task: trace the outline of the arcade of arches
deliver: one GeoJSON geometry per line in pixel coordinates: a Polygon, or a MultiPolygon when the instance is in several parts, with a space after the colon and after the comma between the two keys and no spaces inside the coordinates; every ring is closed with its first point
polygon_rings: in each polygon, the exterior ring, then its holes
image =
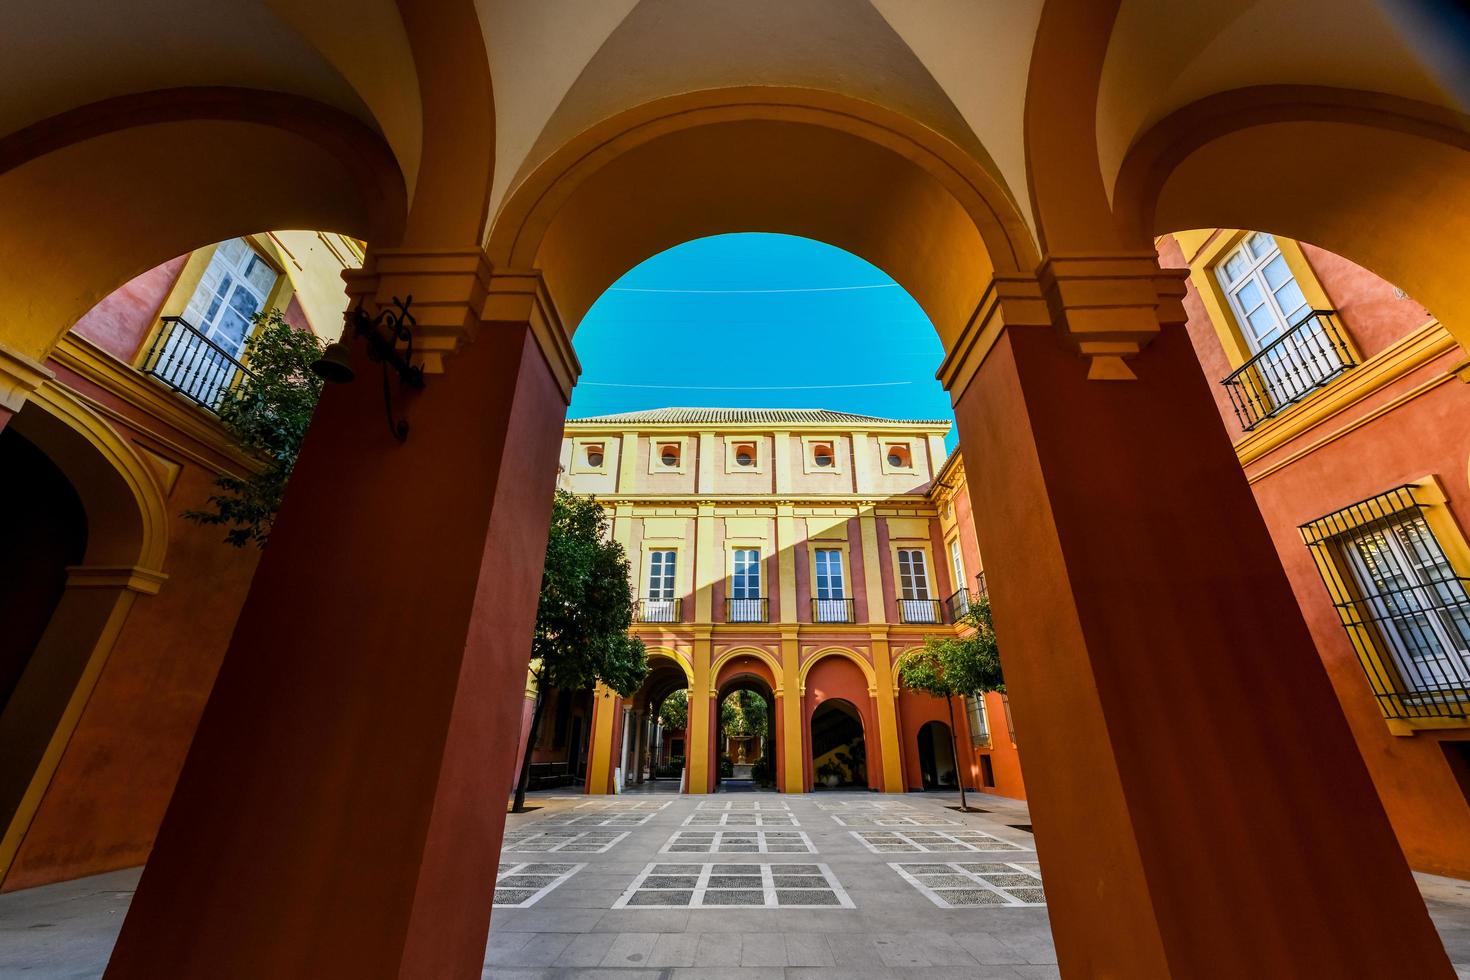
{"type": "MultiPolygon", "coordinates": [[[[656,252],[703,235],[755,230],[809,236],[871,260],[911,293],[938,331],[994,604],[1060,968],[1065,977],[1454,976],[1359,748],[1363,715],[1338,700],[1343,665],[1320,656],[1296,572],[1267,482],[1343,400],[1255,405],[1278,421],[1235,444],[1201,371],[1192,313],[1242,300],[1231,281],[1200,291],[1190,265],[1210,243],[1154,238],[1195,229],[1254,229],[1336,255],[1400,287],[1439,319],[1342,383],[1374,383],[1367,433],[1430,351],[1462,364],[1470,337],[1470,296],[1460,259],[1470,247],[1470,97],[1457,6],[1394,0],[935,0],[617,0],[607,3],[423,0],[51,4],[22,0],[0,13],[0,34],[25,39],[0,71],[0,416],[33,489],[66,476],[88,520],[83,537],[69,495],[47,496],[67,547],[36,562],[70,569],[41,640],[74,651],[33,709],[52,720],[74,717],[110,650],[163,672],[196,641],[165,625],[213,607],[224,658],[182,680],[198,715],[158,827],[107,978],[476,977],[481,970],[514,757],[525,670],[566,403],[580,371],[570,340],[586,308],[621,274],[656,252]],[[164,487],[203,491],[211,472],[240,472],[250,461],[168,404],[178,430],[136,429],[101,342],[67,340],[87,311],[192,251],[275,228],[322,229],[368,242],[361,270],[346,272],[348,300],[374,310],[413,295],[415,351],[428,383],[398,400],[412,427],[405,443],[385,431],[377,383],[330,386],[318,408],[270,541],[258,562],[178,575],[198,541],[170,533],[164,487]],[[237,618],[208,586],[251,579],[237,618]],[[117,624],[142,617],[169,639],[152,647],[117,624]]],[[[1454,469],[1399,473],[1407,509],[1433,527],[1467,493],[1463,443],[1454,469]]],[[[1441,685],[1379,697],[1412,755],[1460,688],[1441,685]]],[[[681,670],[692,696],[721,691],[703,607],[681,670]]],[[[1465,414],[1433,409],[1384,458],[1460,433],[1465,414]]],[[[109,733],[126,740],[150,724],[146,683],[135,680],[109,733]]],[[[42,739],[0,739],[6,753],[58,773],[52,727],[42,739]]],[[[864,722],[867,779],[888,765],[863,696],[843,694],[864,722]]],[[[36,810],[36,783],[0,780],[7,813],[36,810]]],[[[752,664],[748,682],[782,703],[796,688],[752,664]]],[[[775,751],[789,779],[793,745],[780,702],[775,751]]],[[[1418,405],[1434,405],[1464,373],[1441,369],[1418,405]]],[[[1346,497],[1317,476],[1331,511],[1395,486],[1346,497]]],[[[1289,346],[1235,380],[1248,391],[1289,346]]],[[[1381,518],[1349,515],[1336,534],[1374,529],[1381,518]]],[[[1458,628],[1439,605],[1424,629],[1458,628]]],[[[817,733],[829,708],[795,727],[817,733]]],[[[712,717],[691,710],[691,739],[712,717]]]]}

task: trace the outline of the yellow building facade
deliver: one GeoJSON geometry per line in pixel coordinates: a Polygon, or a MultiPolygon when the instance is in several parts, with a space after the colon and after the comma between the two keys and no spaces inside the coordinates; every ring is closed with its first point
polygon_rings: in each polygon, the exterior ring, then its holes
{"type": "MultiPolygon", "coordinates": [[[[736,690],[752,690],[769,703],[771,783],[785,792],[803,792],[832,779],[889,793],[964,784],[996,792],[997,777],[972,749],[983,740],[963,699],[951,704],[901,688],[896,665],[929,636],[953,635],[981,571],[971,529],[959,530],[970,511],[959,465],[945,450],[948,422],[886,419],[819,410],[739,409],[665,409],[570,421],[558,460],[564,489],[594,496],[610,514],[613,536],[627,552],[638,599],[634,630],[650,651],[650,680],[629,699],[600,688],[574,737],[548,736],[565,747],[568,779],[580,777],[589,793],[608,793],[653,778],[659,761],[683,758],[682,786],[691,793],[710,792],[720,783],[719,702],[736,690]],[[656,721],[662,700],[675,690],[688,691],[688,730],[660,735],[656,721]],[[679,752],[654,750],[671,738],[679,752]],[[834,761],[846,751],[845,769],[834,761]]],[[[1020,785],[1012,756],[998,776],[1008,788],[1020,785]]],[[[537,732],[537,747],[547,746],[547,732],[537,732]]],[[[542,765],[555,765],[550,754],[538,753],[542,765]]]]}

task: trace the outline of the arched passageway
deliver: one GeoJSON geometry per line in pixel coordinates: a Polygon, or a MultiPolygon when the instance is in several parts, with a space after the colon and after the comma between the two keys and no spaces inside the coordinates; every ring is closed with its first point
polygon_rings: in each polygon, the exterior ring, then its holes
{"type": "MultiPolygon", "coordinates": [[[[594,719],[596,729],[588,734],[590,760],[586,773],[587,791],[593,793],[613,792],[618,771],[622,772],[622,787],[633,788],[661,778],[681,787],[687,777],[686,738],[689,682],[685,667],[675,656],[663,651],[652,651],[649,656],[650,672],[638,691],[624,704],[620,721],[613,717],[594,719]],[[617,731],[616,762],[608,743],[617,731]]],[[[603,703],[598,706],[599,713],[609,708],[603,703]]]]}
{"type": "Polygon", "coordinates": [[[867,787],[869,782],[865,733],[861,716],[855,706],[840,697],[821,701],[812,713],[810,724],[810,763],[814,778],[814,788],[867,787]]]}
{"type": "MultiPolygon", "coordinates": [[[[1062,969],[1082,975],[1449,973],[1184,338],[1177,277],[1160,273],[1149,244],[1157,223],[1124,217],[1114,170],[1147,124],[1216,84],[1248,92],[1283,71],[1310,84],[1332,79],[1339,47],[1307,37],[1321,17],[1271,31],[1283,3],[1174,5],[1052,0],[1033,5],[979,5],[940,25],[918,5],[825,9],[847,43],[814,43],[789,4],[637,6],[629,17],[587,18],[581,44],[528,44],[558,7],[479,13],[467,2],[290,22],[311,71],[202,74],[211,84],[265,84],[296,93],[340,62],[348,26],[376,45],[364,64],[392,66],[403,102],[348,67],[355,92],[313,93],[367,130],[374,157],[395,161],[403,235],[383,233],[352,294],[376,305],[415,292],[430,384],[409,403],[414,436],[401,446],[380,430],[381,393],[365,383],[333,390],[323,402],[111,967],[113,978],[237,974],[473,976],[480,968],[499,833],[458,834],[503,799],[513,765],[486,772],[479,748],[519,730],[524,665],[562,411],[578,370],[567,339],[588,303],[640,258],[687,239],[724,231],[773,230],[831,241],[890,271],[926,308],[948,352],[940,374],[952,393],[976,494],[992,504],[979,521],[1019,723],[1029,734],[1030,784],[1062,969]],[[324,905],[368,913],[378,930],[345,913],[305,939],[295,927],[324,905]],[[229,882],[236,916],[210,916],[199,898],[229,882]],[[1277,841],[1244,830],[1306,820],[1310,831],[1277,841]],[[1262,35],[1300,53],[1279,61],[1243,45],[1262,35]],[[686,52],[656,78],[628,67],[669,52],[686,52]],[[372,850],[413,857],[371,872],[359,858],[372,850]],[[673,41],[693,36],[728,53],[717,60],[673,41]],[[1325,895],[1327,915],[1294,914],[1325,895]],[[1205,54],[1234,70],[1205,71],[1205,54]]],[[[127,273],[128,232],[165,200],[195,215],[166,255],[136,248],[137,272],[189,246],[284,220],[242,222],[254,198],[366,235],[381,195],[341,167],[368,153],[345,139],[327,147],[269,125],[267,168],[243,152],[254,127],[197,127],[192,117],[166,141],[143,125],[54,151],[37,168],[7,152],[0,198],[18,205],[17,239],[45,227],[25,262],[6,261],[1,295],[39,346],[102,293],[77,263],[96,261],[114,287],[127,273]],[[272,186],[274,174],[294,174],[299,196],[272,186]],[[75,206],[51,218],[61,187],[75,206]]],[[[1466,124],[1437,69],[1380,16],[1336,18],[1360,48],[1355,82],[1432,101],[1448,133],[1417,159],[1420,143],[1361,158],[1332,136],[1302,144],[1253,133],[1233,160],[1319,160],[1331,178],[1365,159],[1383,186],[1459,186],[1466,124]]],[[[1302,224],[1286,231],[1328,245],[1403,284],[1448,319],[1464,278],[1441,254],[1416,277],[1302,224]]],[[[1212,220],[1159,207],[1168,228],[1222,223],[1280,231],[1293,194],[1313,198],[1313,167],[1304,165],[1260,218],[1212,220]]],[[[1432,197],[1426,240],[1463,241],[1458,192],[1432,197]]],[[[708,699],[713,653],[708,635],[690,658],[694,697],[708,699]]],[[[1218,188],[1273,168],[1200,166],[1218,188]]],[[[885,691],[853,695],[858,713],[892,710],[885,691]]],[[[81,97],[100,99],[137,88],[111,75],[81,97]]],[[[93,80],[103,59],[55,58],[93,80]]],[[[1136,196],[1145,210],[1173,200],[1167,185],[1136,196]]],[[[1370,235],[1382,205],[1346,220],[1370,235]]],[[[37,71],[34,89],[52,97],[56,78],[37,71]]],[[[162,65],[161,85],[197,81],[162,65]]],[[[786,701],[812,695],[783,678],[786,701]]]]}
{"type": "Polygon", "coordinates": [[[917,739],[917,750],[925,790],[957,787],[957,770],[951,729],[944,722],[928,721],[920,728],[917,739]]]}

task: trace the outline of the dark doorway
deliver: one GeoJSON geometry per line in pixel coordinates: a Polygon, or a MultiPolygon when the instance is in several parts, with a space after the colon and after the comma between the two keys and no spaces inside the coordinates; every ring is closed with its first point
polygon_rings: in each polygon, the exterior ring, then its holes
{"type": "Polygon", "coordinates": [[[10,517],[6,534],[0,537],[0,622],[6,625],[0,633],[0,711],[10,699],[65,590],[68,566],[81,564],[87,541],[87,521],[79,496],[65,476],[40,449],[12,429],[0,430],[0,498],[0,508],[10,517]]]}
{"type": "Polygon", "coordinates": [[[956,787],[956,769],[950,728],[946,723],[931,720],[921,727],[917,737],[919,757],[922,775],[923,788],[927,790],[956,787]]]}
{"type": "Polygon", "coordinates": [[[868,779],[863,722],[860,714],[850,702],[834,698],[822,702],[813,712],[811,723],[812,772],[814,789],[860,786],[867,787],[868,779]]]}

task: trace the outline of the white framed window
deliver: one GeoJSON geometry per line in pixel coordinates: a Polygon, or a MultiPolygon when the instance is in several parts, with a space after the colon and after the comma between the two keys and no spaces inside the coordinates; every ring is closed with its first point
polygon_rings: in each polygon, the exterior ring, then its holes
{"type": "Polygon", "coordinates": [[[897,552],[900,594],[899,599],[901,618],[905,623],[937,623],[939,619],[938,609],[931,596],[925,553],[921,548],[898,548],[897,552]]]}
{"type": "Polygon", "coordinates": [[[1360,607],[1375,624],[1409,693],[1470,689],[1470,597],[1422,514],[1412,510],[1340,537],[1339,545],[1362,599],[1360,607]]]}
{"type": "Polygon", "coordinates": [[[815,586],[814,618],[815,622],[849,622],[852,617],[846,592],[842,550],[835,548],[817,548],[814,552],[815,586]]]}
{"type": "Polygon", "coordinates": [[[648,567],[647,588],[643,605],[643,622],[675,622],[678,618],[676,591],[677,550],[650,550],[647,554],[648,567]]]}
{"type": "Polygon", "coordinates": [[[990,736],[984,695],[977,696],[967,695],[965,700],[972,742],[975,747],[982,747],[990,744],[990,736]]]}
{"type": "Polygon", "coordinates": [[[1215,268],[1233,312],[1252,351],[1258,352],[1278,338],[1308,312],[1310,307],[1273,235],[1258,232],[1247,235],[1215,268]]]}
{"type": "Polygon", "coordinates": [[[761,552],[756,548],[739,548],[732,552],[732,568],[727,620],[733,622],[764,622],[763,595],[761,589],[761,552]]]}
{"type": "Polygon", "coordinates": [[[217,247],[183,313],[185,320],[232,356],[239,355],[249,334],[253,316],[264,308],[279,277],[276,271],[242,239],[236,238],[222,243],[217,247]]]}
{"type": "Polygon", "coordinates": [[[968,595],[962,550],[960,541],[957,537],[950,542],[949,548],[955,592],[954,598],[952,602],[953,612],[956,617],[965,615],[969,608],[968,595]]]}
{"type": "Polygon", "coordinates": [[[264,309],[280,275],[242,239],[232,239],[217,246],[181,316],[187,327],[174,322],[168,325],[160,347],[151,350],[144,370],[205,405],[216,409],[224,392],[234,383],[239,370],[238,361],[253,326],[253,316],[264,309]]]}

